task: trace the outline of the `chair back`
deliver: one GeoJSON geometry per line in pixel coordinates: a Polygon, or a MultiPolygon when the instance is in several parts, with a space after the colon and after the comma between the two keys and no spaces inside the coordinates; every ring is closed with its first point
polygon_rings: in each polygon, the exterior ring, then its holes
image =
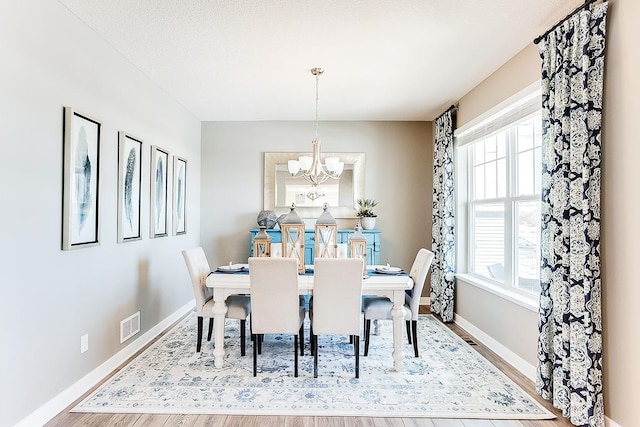
{"type": "Polygon", "coordinates": [[[249,269],[252,311],[251,315],[252,329],[252,334],[270,334],[275,333],[298,334],[300,326],[300,310],[298,284],[298,269],[297,260],[293,258],[259,257],[250,257],[249,262],[249,269]]]}
{"type": "Polygon", "coordinates": [[[417,320],[421,295],[425,284],[427,275],[434,257],[434,253],[424,248],[421,248],[416,255],[414,262],[410,271],[410,275],[414,282],[412,297],[408,297],[406,298],[412,313],[412,320],[417,320]]]}
{"type": "Polygon", "coordinates": [[[359,258],[316,258],[314,264],[313,317],[313,334],[331,334],[360,335],[362,283],[363,260],[359,258]]]}
{"type": "Polygon", "coordinates": [[[200,247],[194,247],[196,248],[182,250],[182,254],[184,259],[190,276],[193,288],[196,304],[197,316],[203,316],[202,310],[206,302],[211,299],[213,295],[212,290],[205,285],[206,278],[212,272],[203,249],[200,247]]]}

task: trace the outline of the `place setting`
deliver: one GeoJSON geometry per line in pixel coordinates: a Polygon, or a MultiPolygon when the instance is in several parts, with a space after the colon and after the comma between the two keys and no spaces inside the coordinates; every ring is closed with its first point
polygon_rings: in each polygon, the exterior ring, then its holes
{"type": "Polygon", "coordinates": [[[386,265],[376,266],[375,267],[373,271],[378,274],[395,275],[397,275],[406,274],[405,270],[399,267],[390,266],[388,263],[386,265]]]}
{"type": "Polygon", "coordinates": [[[217,267],[217,269],[213,272],[218,272],[222,273],[231,274],[243,272],[247,272],[249,271],[248,266],[248,264],[238,264],[234,263],[231,261],[228,265],[224,265],[217,267]]]}

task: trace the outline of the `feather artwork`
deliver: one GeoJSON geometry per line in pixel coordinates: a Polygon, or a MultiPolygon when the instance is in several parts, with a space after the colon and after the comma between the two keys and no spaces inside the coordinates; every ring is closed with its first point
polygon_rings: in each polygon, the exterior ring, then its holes
{"type": "Polygon", "coordinates": [[[124,181],[124,206],[126,218],[128,221],[131,230],[133,228],[133,206],[132,202],[133,188],[134,177],[136,169],[136,153],[135,148],[131,148],[128,155],[127,160],[125,176],[124,181]]]}
{"type": "Polygon", "coordinates": [[[177,212],[176,212],[178,223],[181,223],[183,214],[184,200],[185,176],[184,164],[181,164],[179,169],[177,181],[177,194],[176,198],[177,198],[176,208],[177,212]]]}
{"type": "Polygon", "coordinates": [[[161,222],[164,193],[163,183],[164,181],[164,167],[163,158],[159,157],[157,161],[156,167],[155,182],[155,190],[156,220],[156,229],[160,231],[162,223],[161,222]]]}
{"type": "Polygon", "coordinates": [[[81,126],[78,135],[78,142],[75,151],[75,198],[78,208],[78,234],[80,233],[87,219],[92,203],[91,185],[92,171],[92,166],[88,152],[87,135],[84,126],[81,126]]]}

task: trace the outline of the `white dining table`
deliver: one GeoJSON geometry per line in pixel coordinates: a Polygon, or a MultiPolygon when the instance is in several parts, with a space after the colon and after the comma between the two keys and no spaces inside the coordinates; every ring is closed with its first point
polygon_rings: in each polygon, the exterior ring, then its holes
{"type": "MultiPolygon", "coordinates": [[[[405,291],[413,287],[413,281],[411,277],[405,274],[399,275],[372,273],[363,282],[363,295],[379,295],[389,297],[393,304],[392,312],[393,324],[393,350],[392,355],[394,363],[394,369],[398,372],[402,370],[402,362],[403,358],[402,343],[404,313],[402,307],[405,301],[405,291]]],[[[206,286],[212,288],[214,302],[213,313],[215,333],[214,354],[215,366],[219,368],[223,366],[225,353],[224,346],[224,338],[225,316],[227,311],[226,300],[229,295],[236,294],[250,294],[250,276],[246,273],[238,273],[232,274],[226,273],[214,272],[206,278],[206,286]]],[[[314,277],[312,272],[298,276],[299,294],[304,295],[312,295],[314,277]]],[[[375,270],[376,266],[367,266],[368,270],[375,270]]]]}

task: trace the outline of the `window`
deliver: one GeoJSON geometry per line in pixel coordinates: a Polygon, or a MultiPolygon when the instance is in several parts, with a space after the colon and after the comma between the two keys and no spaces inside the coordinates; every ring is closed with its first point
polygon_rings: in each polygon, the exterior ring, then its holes
{"type": "Polygon", "coordinates": [[[539,97],[539,93],[530,96],[518,105],[516,112],[512,106],[484,121],[481,125],[468,128],[456,138],[457,155],[456,166],[458,171],[456,187],[459,202],[458,206],[459,218],[466,222],[460,229],[462,234],[457,247],[464,252],[461,272],[465,270],[470,275],[522,294],[531,296],[539,294],[540,252],[541,145],[542,129],[539,97]]]}

